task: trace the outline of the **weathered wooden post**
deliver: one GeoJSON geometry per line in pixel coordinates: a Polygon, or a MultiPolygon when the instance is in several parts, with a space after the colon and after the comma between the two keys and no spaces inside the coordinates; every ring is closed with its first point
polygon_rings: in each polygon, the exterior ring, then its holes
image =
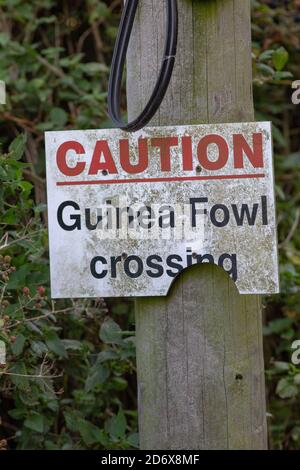
{"type": "MultiPolygon", "coordinates": [[[[142,449],[266,449],[267,443],[262,335],[261,302],[259,296],[241,296],[227,275],[213,265],[192,267],[178,279],[168,297],[138,299],[136,307],[140,437],[142,449]]],[[[153,125],[169,125],[252,121],[254,117],[252,91],[250,0],[179,0],[180,29],[178,57],[171,86],[153,125]]],[[[132,38],[128,60],[127,82],[129,117],[136,116],[145,103],[156,79],[163,51],[164,37],[165,1],[142,0],[132,38]]]]}

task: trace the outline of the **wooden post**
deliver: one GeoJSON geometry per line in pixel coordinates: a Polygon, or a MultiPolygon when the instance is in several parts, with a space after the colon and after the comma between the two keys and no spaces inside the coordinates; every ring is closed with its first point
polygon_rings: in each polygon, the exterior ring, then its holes
{"type": "MultiPolygon", "coordinates": [[[[144,298],[136,302],[137,353],[140,439],[142,449],[191,449],[263,449],[267,447],[261,305],[259,296],[241,296],[228,276],[216,266],[205,265],[192,267],[178,278],[167,298],[144,298]]],[[[171,125],[250,121],[254,119],[252,89],[250,0],[179,0],[180,27],[178,56],[171,86],[158,114],[152,124],[159,125],[171,125]]],[[[127,79],[129,118],[136,116],[147,100],[156,79],[162,56],[165,33],[165,1],[142,0],[130,46],[127,79]]]]}

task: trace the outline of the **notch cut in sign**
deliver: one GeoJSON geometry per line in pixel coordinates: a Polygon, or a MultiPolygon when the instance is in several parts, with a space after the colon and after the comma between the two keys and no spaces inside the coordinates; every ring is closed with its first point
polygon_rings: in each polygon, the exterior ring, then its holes
{"type": "Polygon", "coordinates": [[[175,136],[148,138],[139,138],[133,150],[129,139],[118,139],[118,151],[112,150],[107,140],[96,140],[92,155],[87,155],[87,149],[79,141],[66,141],[58,147],[56,155],[57,167],[62,174],[68,177],[78,176],[85,172],[90,176],[101,174],[118,174],[117,162],[120,162],[121,170],[129,175],[145,173],[148,169],[150,156],[158,159],[159,171],[163,173],[172,172],[172,156],[181,156],[181,171],[186,172],[203,169],[210,171],[217,171],[223,169],[228,163],[231,147],[233,151],[233,169],[245,169],[245,156],[254,168],[263,168],[263,134],[254,132],[249,143],[242,134],[232,134],[232,142],[227,142],[225,138],[216,134],[207,135],[195,142],[191,136],[183,136],[179,138],[175,136]],[[193,148],[195,148],[199,166],[195,166],[195,161],[193,148]],[[217,156],[212,159],[211,152],[212,148],[217,151],[217,156]],[[136,161],[132,162],[132,155],[136,161]]]}

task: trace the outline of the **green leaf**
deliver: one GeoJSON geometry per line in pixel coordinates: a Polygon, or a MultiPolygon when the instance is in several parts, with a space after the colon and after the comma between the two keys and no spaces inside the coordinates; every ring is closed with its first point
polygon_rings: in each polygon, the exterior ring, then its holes
{"type": "Polygon", "coordinates": [[[39,341],[35,341],[31,343],[31,348],[36,355],[40,357],[44,356],[48,351],[48,349],[44,342],[39,341]]]}
{"type": "Polygon", "coordinates": [[[289,363],[281,361],[277,361],[275,362],[274,363],[274,368],[275,368],[277,372],[284,372],[289,371],[289,363]]]}
{"type": "Polygon", "coordinates": [[[274,80],[282,80],[289,79],[293,77],[293,74],[291,72],[285,71],[277,71],[274,76],[274,80]]]}
{"type": "Polygon", "coordinates": [[[46,334],[46,340],[45,342],[49,349],[49,350],[53,352],[60,357],[65,358],[69,357],[68,356],[65,347],[63,343],[54,331],[48,331],[46,334]]]}
{"type": "Polygon", "coordinates": [[[111,387],[116,390],[125,390],[128,386],[128,382],[124,378],[118,377],[113,377],[111,381],[111,387]]]}
{"type": "Polygon", "coordinates": [[[100,339],[105,343],[118,344],[122,342],[122,331],[118,324],[113,320],[111,318],[107,318],[102,325],[100,331],[100,339]]]}
{"type": "Polygon", "coordinates": [[[93,368],[91,373],[88,377],[85,384],[85,388],[86,392],[92,391],[95,387],[102,384],[106,381],[110,374],[108,369],[105,367],[99,364],[94,368],[93,368]]]}
{"type": "Polygon", "coordinates": [[[126,418],[124,414],[123,410],[120,409],[117,415],[113,416],[106,424],[106,429],[112,438],[121,439],[125,438],[126,426],[127,428],[126,418]]]}
{"type": "Polygon", "coordinates": [[[103,440],[104,442],[104,431],[100,429],[93,424],[88,421],[84,420],[80,420],[80,425],[79,432],[84,442],[87,446],[92,445],[98,443],[102,443],[103,440]]]}
{"type": "Polygon", "coordinates": [[[288,330],[289,328],[293,323],[293,319],[289,318],[280,318],[270,322],[264,329],[264,333],[265,335],[276,334],[280,334],[288,330]]]}
{"type": "Polygon", "coordinates": [[[19,187],[25,192],[30,193],[30,192],[33,187],[33,186],[30,182],[26,181],[20,181],[19,183],[19,187]]]}
{"type": "Polygon", "coordinates": [[[300,385],[300,373],[299,373],[295,375],[294,378],[294,384],[296,385],[300,385]]]}
{"type": "Polygon", "coordinates": [[[11,143],[9,147],[9,152],[11,152],[15,160],[20,160],[22,157],[25,149],[27,138],[26,134],[19,134],[11,143]]]}
{"type": "Polygon", "coordinates": [[[67,427],[71,432],[78,433],[80,434],[84,442],[87,446],[99,443],[104,446],[108,446],[107,437],[104,431],[99,428],[92,423],[84,419],[79,411],[75,410],[68,410],[70,411],[65,411],[64,415],[67,427]]]}
{"type": "Polygon", "coordinates": [[[84,64],[84,72],[90,75],[93,75],[109,71],[108,67],[105,64],[93,62],[88,63],[84,64]]]}
{"type": "Polygon", "coordinates": [[[298,395],[298,387],[291,383],[291,382],[289,378],[283,378],[277,383],[276,393],[279,397],[283,399],[292,398],[298,395]]]}
{"type": "Polygon", "coordinates": [[[13,419],[18,420],[24,420],[27,415],[26,409],[24,408],[16,408],[8,411],[8,415],[12,417],[13,419]]]}
{"type": "Polygon", "coordinates": [[[24,426],[31,430],[39,433],[43,433],[44,429],[44,419],[42,415],[34,412],[35,413],[31,414],[26,420],[25,419],[24,426]]]}
{"type": "Polygon", "coordinates": [[[110,12],[107,6],[104,2],[98,2],[94,4],[90,14],[89,17],[89,22],[92,23],[102,18],[104,18],[108,16],[110,12]]]}
{"type": "Polygon", "coordinates": [[[139,447],[139,434],[137,433],[132,433],[127,437],[127,441],[130,446],[138,449],[139,447]]]}
{"type": "Polygon", "coordinates": [[[69,410],[64,412],[64,416],[67,428],[72,432],[79,432],[79,428],[81,420],[83,420],[82,416],[80,412],[76,410],[69,410]]]}
{"type": "Polygon", "coordinates": [[[28,392],[30,391],[29,380],[26,376],[27,374],[27,370],[26,366],[23,362],[19,362],[15,364],[10,368],[9,372],[13,374],[17,374],[11,376],[11,380],[16,387],[23,392],[29,393],[28,392]]]}
{"type": "Polygon", "coordinates": [[[12,343],[11,347],[13,354],[17,356],[21,354],[23,351],[26,340],[26,339],[22,334],[18,334],[16,340],[14,343],[12,343]]]}
{"type": "Polygon", "coordinates": [[[66,124],[68,120],[68,114],[61,108],[56,108],[58,107],[52,109],[50,113],[50,119],[56,128],[63,128],[66,124]]]}
{"type": "Polygon", "coordinates": [[[47,210],[47,204],[43,203],[39,204],[34,207],[34,212],[37,214],[43,212],[47,210]]]}
{"type": "Polygon", "coordinates": [[[12,209],[7,210],[3,217],[1,218],[1,222],[6,224],[9,225],[14,225],[18,223],[19,219],[17,212],[15,208],[10,208],[12,209]]]}
{"type": "Polygon", "coordinates": [[[297,427],[294,427],[291,433],[291,436],[294,442],[299,442],[300,440],[300,426],[295,426],[297,427]]]}
{"type": "Polygon", "coordinates": [[[269,49],[264,51],[260,54],[259,59],[261,61],[265,61],[271,59],[271,58],[273,55],[274,54],[274,50],[271,50],[269,49]]]}
{"type": "Polygon", "coordinates": [[[279,71],[283,70],[289,59],[289,55],[287,51],[284,47],[280,47],[279,49],[275,50],[272,56],[272,61],[277,71],[279,71]]]}
{"type": "Polygon", "coordinates": [[[8,34],[3,32],[0,32],[0,46],[4,46],[3,47],[7,46],[10,41],[10,38],[8,34]]]}
{"type": "Polygon", "coordinates": [[[257,67],[257,71],[258,69],[262,74],[263,75],[267,77],[271,77],[273,76],[275,72],[271,67],[267,65],[262,63],[258,63],[256,67],[257,67]]]}
{"type": "Polygon", "coordinates": [[[117,352],[111,349],[107,349],[107,350],[102,351],[98,354],[97,359],[97,363],[99,363],[99,364],[110,360],[117,359],[119,356],[117,352]]]}
{"type": "Polygon", "coordinates": [[[75,340],[68,339],[65,339],[61,340],[66,350],[81,351],[83,346],[82,342],[75,340]]]}

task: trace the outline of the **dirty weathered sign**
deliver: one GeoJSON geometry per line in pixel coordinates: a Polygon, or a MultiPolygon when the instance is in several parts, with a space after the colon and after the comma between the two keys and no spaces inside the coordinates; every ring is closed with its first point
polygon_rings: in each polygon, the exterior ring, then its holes
{"type": "Polygon", "coordinates": [[[174,279],[182,270],[196,263],[215,263],[229,273],[241,293],[278,293],[278,271],[271,128],[270,123],[244,123],[236,124],[200,125],[173,127],[149,128],[131,135],[118,130],[99,130],[46,132],[47,179],[52,297],[160,296],[166,295],[174,279]]]}

